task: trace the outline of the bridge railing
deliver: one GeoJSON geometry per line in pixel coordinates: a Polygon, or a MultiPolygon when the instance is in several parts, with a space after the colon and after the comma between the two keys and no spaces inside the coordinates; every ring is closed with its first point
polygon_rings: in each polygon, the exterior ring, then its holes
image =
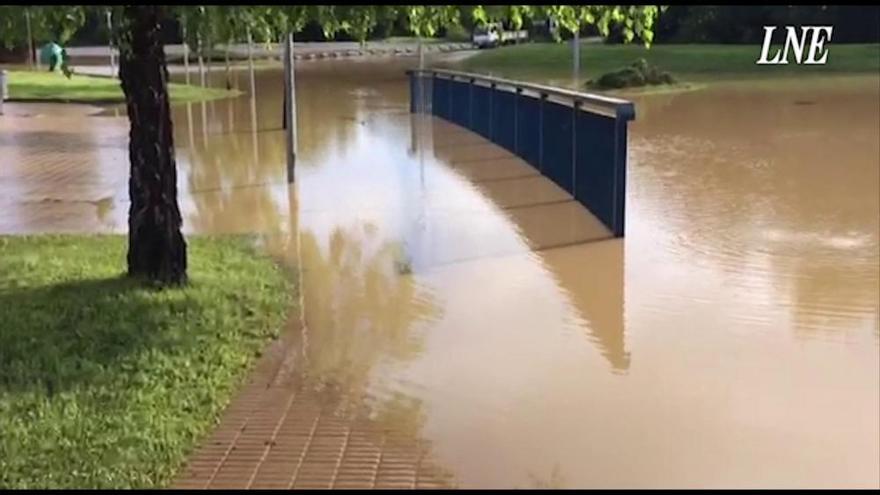
{"type": "Polygon", "coordinates": [[[536,84],[454,71],[433,69],[410,71],[411,112],[432,114],[477,133],[517,155],[565,190],[588,209],[618,237],[624,235],[627,141],[627,125],[635,116],[633,103],[624,100],[536,84]]]}

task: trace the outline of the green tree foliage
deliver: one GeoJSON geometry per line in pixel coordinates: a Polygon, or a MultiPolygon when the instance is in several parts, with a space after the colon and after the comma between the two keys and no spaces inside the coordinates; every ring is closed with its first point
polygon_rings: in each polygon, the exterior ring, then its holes
{"type": "MultiPolygon", "coordinates": [[[[619,26],[627,42],[637,38],[649,45],[653,38],[653,28],[660,13],[659,6],[487,5],[456,6],[452,5],[329,5],[307,6],[257,5],[186,5],[166,9],[168,15],[186,23],[186,42],[192,47],[198,47],[199,39],[206,50],[215,42],[244,42],[249,31],[254,41],[267,43],[277,40],[287,32],[300,32],[308,22],[318,22],[328,39],[343,31],[359,42],[365,41],[378,24],[391,25],[400,20],[414,36],[431,38],[447,27],[464,25],[469,28],[491,22],[504,22],[516,30],[527,20],[553,18],[570,34],[592,24],[605,36],[612,26],[619,26]]],[[[102,13],[109,7],[53,6],[0,6],[0,43],[8,48],[27,44],[25,15],[29,13],[32,35],[37,43],[53,41],[63,45],[83,26],[89,9],[102,13]]],[[[716,10],[706,10],[702,17],[717,18],[716,10]]],[[[114,19],[121,19],[119,7],[111,7],[114,19]]],[[[115,39],[122,23],[115,23],[115,39]]]]}
{"type": "Polygon", "coordinates": [[[79,6],[32,6],[24,7],[16,5],[8,6],[0,6],[0,43],[7,49],[27,45],[27,26],[29,22],[33,40],[37,44],[53,41],[62,45],[66,43],[85,22],[86,8],[79,6]]]}

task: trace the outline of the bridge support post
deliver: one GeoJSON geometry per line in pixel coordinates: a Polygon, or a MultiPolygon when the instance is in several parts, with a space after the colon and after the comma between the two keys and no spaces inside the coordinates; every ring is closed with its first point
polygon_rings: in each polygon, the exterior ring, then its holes
{"type": "Polygon", "coordinates": [[[520,97],[522,93],[522,89],[518,87],[515,88],[514,113],[514,150],[513,150],[516,155],[520,155],[519,142],[519,109],[520,97]]]}
{"type": "Polygon", "coordinates": [[[493,124],[494,120],[494,98],[496,90],[496,85],[494,82],[490,84],[489,101],[489,109],[488,130],[489,140],[495,142],[494,128],[493,124]]]}
{"type": "Polygon", "coordinates": [[[538,128],[539,132],[538,147],[538,170],[543,172],[544,156],[544,109],[545,105],[544,104],[548,96],[546,93],[541,93],[539,100],[539,124],[538,128]]]}
{"type": "Polygon", "coordinates": [[[614,184],[613,203],[614,207],[612,224],[611,229],[616,237],[623,237],[625,229],[626,168],[628,119],[618,115],[615,120],[614,167],[614,184]]]}
{"type": "Polygon", "coordinates": [[[578,136],[577,129],[577,116],[581,109],[581,102],[576,100],[572,104],[571,142],[572,150],[572,158],[571,162],[572,172],[572,196],[577,199],[577,150],[577,140],[578,136]]]}

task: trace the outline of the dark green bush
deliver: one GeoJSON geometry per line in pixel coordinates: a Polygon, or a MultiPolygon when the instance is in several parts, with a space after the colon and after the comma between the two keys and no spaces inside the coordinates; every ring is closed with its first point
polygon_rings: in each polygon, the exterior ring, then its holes
{"type": "Polygon", "coordinates": [[[676,82],[675,78],[669,73],[661,70],[655,66],[649,65],[645,59],[639,59],[628,67],[615,71],[604,74],[597,79],[591,80],[587,83],[587,88],[592,89],[616,89],[634,87],[640,87],[648,85],[671,84],[676,82]]]}

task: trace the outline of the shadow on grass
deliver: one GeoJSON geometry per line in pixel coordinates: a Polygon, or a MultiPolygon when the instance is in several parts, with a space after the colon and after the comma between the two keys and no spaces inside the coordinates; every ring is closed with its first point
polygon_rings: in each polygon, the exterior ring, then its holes
{"type": "Polygon", "coordinates": [[[175,315],[186,310],[187,298],[169,298],[138,280],[121,276],[26,288],[4,288],[0,293],[0,394],[28,392],[51,395],[76,387],[99,386],[105,380],[118,379],[117,373],[137,374],[136,359],[126,360],[130,356],[168,346],[181,346],[180,335],[173,335],[175,315]]]}

